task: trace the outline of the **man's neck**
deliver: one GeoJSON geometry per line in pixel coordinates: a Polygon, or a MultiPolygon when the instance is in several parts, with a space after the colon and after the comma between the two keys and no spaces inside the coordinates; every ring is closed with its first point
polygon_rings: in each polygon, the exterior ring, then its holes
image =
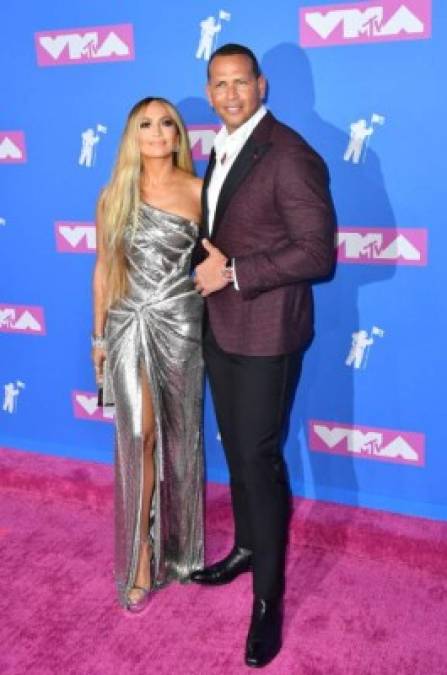
{"type": "Polygon", "coordinates": [[[231,135],[240,129],[250,121],[259,111],[263,105],[262,103],[261,103],[258,108],[254,111],[252,115],[240,125],[238,127],[231,130],[225,124],[225,127],[226,131],[229,136],[231,135]]]}

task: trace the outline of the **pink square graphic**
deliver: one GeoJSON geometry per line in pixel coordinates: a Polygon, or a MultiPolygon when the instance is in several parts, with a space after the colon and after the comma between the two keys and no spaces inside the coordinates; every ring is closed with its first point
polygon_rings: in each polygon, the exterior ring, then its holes
{"type": "Polygon", "coordinates": [[[97,392],[73,391],[72,394],[72,400],[74,417],[86,420],[113,423],[114,419],[114,409],[110,407],[98,407],[97,402],[97,392]]]}
{"type": "Polygon", "coordinates": [[[111,25],[43,31],[35,33],[35,41],[38,65],[43,67],[98,63],[134,60],[135,54],[132,24],[111,25]]]}
{"type": "Polygon", "coordinates": [[[0,131],[0,163],[11,163],[11,164],[26,163],[27,159],[25,140],[25,135],[23,131],[0,131]]]}
{"type": "Polygon", "coordinates": [[[212,149],[215,137],[221,127],[219,124],[204,124],[202,125],[188,125],[187,127],[193,159],[197,161],[208,160],[212,149]]]}
{"type": "Polygon", "coordinates": [[[70,253],[88,254],[96,252],[96,228],[94,223],[77,221],[57,221],[55,225],[56,248],[59,253],[70,253]]]}
{"type": "Polygon", "coordinates": [[[39,335],[45,335],[46,333],[44,313],[43,308],[38,306],[29,306],[0,303],[0,332],[20,334],[39,335]]]}
{"type": "Polygon", "coordinates": [[[431,10],[432,0],[379,0],[375,1],[301,7],[299,13],[299,44],[303,47],[323,47],[341,45],[361,44],[379,42],[427,39],[431,37],[431,10]]]}
{"type": "Polygon", "coordinates": [[[354,425],[349,425],[333,421],[309,420],[308,425],[308,434],[309,448],[313,451],[345,456],[354,459],[361,458],[390,463],[394,463],[421,467],[425,465],[425,437],[423,433],[380,428],[376,428],[354,425]]]}
{"type": "Polygon", "coordinates": [[[426,266],[428,262],[428,234],[425,228],[391,228],[339,227],[336,236],[337,259],[339,263],[408,266],[426,266]]]}

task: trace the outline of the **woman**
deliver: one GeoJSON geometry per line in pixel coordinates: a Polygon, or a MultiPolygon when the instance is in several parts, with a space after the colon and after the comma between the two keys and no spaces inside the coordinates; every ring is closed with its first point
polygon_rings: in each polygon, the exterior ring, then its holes
{"type": "Polygon", "coordinates": [[[191,254],[197,239],[200,210],[201,181],[194,176],[187,132],[175,108],[166,99],[146,98],[136,104],[129,114],[112,177],[100,197],[97,212],[97,259],[94,275],[94,314],[93,359],[98,383],[103,382],[104,404],[115,402],[116,433],[115,476],[116,577],[120,602],[131,612],[141,611],[146,605],[150,591],[173,579],[186,579],[192,570],[200,567],[203,559],[202,458],[200,421],[202,396],[202,367],[201,342],[202,298],[196,293],[189,274],[191,254]]]}

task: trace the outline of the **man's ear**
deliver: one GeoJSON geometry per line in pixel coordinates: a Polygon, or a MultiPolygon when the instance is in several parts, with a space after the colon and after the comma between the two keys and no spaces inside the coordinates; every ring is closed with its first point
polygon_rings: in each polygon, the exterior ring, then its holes
{"type": "Polygon", "coordinates": [[[258,78],[258,89],[262,100],[265,98],[267,86],[267,82],[264,76],[261,74],[258,78]]]}
{"type": "Polygon", "coordinates": [[[207,98],[209,103],[212,108],[213,106],[213,105],[211,97],[211,88],[209,83],[207,83],[205,89],[207,98]]]}

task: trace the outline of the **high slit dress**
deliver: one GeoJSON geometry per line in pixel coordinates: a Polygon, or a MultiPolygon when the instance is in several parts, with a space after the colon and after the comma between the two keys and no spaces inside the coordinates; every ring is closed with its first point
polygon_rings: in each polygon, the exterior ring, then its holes
{"type": "Polygon", "coordinates": [[[124,248],[128,271],[128,288],[126,295],[109,308],[105,330],[107,349],[104,378],[104,404],[115,404],[116,439],[115,446],[115,574],[120,603],[125,605],[127,596],[135,581],[139,553],[143,480],[142,409],[142,376],[147,378],[155,415],[155,482],[149,526],[153,550],[153,587],[157,588],[172,580],[187,580],[191,571],[203,566],[204,537],[203,528],[203,465],[201,421],[202,407],[203,367],[201,344],[203,300],[195,290],[190,274],[190,258],[198,236],[198,227],[193,221],[140,202],[137,227],[127,227],[124,239],[124,248]]]}

